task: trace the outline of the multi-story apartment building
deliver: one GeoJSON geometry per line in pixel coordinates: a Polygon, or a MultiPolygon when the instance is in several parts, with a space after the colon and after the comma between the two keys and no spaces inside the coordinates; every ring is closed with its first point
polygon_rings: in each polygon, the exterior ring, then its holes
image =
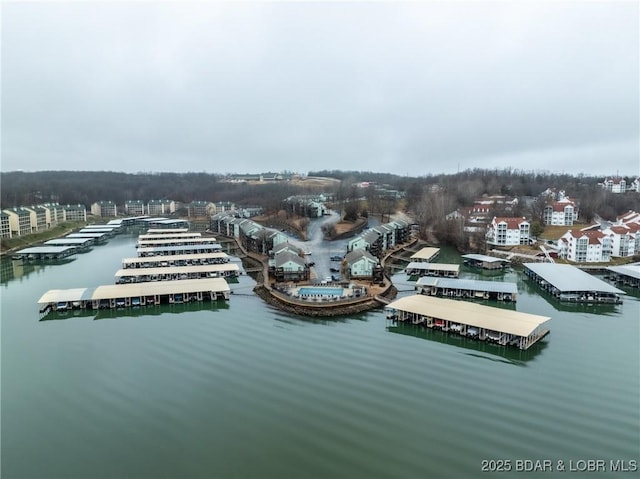
{"type": "Polygon", "coordinates": [[[543,215],[544,223],[547,225],[551,225],[572,226],[578,217],[578,211],[575,203],[567,198],[560,201],[555,201],[548,204],[544,207],[543,215]]]}
{"type": "Polygon", "coordinates": [[[174,200],[162,199],[160,200],[150,200],[147,205],[147,214],[151,216],[164,215],[168,215],[176,211],[176,206],[174,200]]]}
{"type": "Polygon", "coordinates": [[[80,204],[70,205],[63,205],[64,215],[65,221],[86,221],[86,207],[80,204]]]}
{"type": "Polygon", "coordinates": [[[627,188],[626,182],[625,178],[617,177],[615,178],[608,178],[603,181],[600,185],[606,190],[612,193],[625,193],[627,188]]]}
{"type": "Polygon", "coordinates": [[[145,203],[141,200],[127,200],[124,205],[124,209],[126,214],[130,216],[144,216],[146,213],[145,203]]]}
{"type": "Polygon", "coordinates": [[[565,234],[561,236],[558,242],[559,248],[559,257],[578,263],[593,262],[607,262],[611,260],[612,246],[612,241],[610,236],[599,230],[577,231],[568,230],[565,234]]]}
{"type": "Polygon", "coordinates": [[[111,199],[106,201],[102,201],[96,202],[91,205],[91,213],[96,216],[101,217],[117,217],[117,206],[111,199]]]}
{"type": "Polygon", "coordinates": [[[187,205],[187,212],[189,217],[196,216],[208,216],[212,215],[215,211],[215,206],[212,202],[204,201],[193,201],[187,205]]]}
{"type": "Polygon", "coordinates": [[[22,236],[30,234],[32,230],[35,231],[36,225],[35,221],[32,226],[32,213],[35,220],[35,213],[21,207],[16,207],[3,210],[9,217],[9,221],[11,236],[22,236]]]}
{"type": "Polygon", "coordinates": [[[8,214],[3,211],[0,211],[0,238],[12,238],[12,233],[10,223],[10,218],[8,214]]]}
{"type": "Polygon", "coordinates": [[[519,217],[494,217],[492,221],[488,226],[486,237],[487,243],[497,246],[512,246],[530,244],[530,224],[525,218],[519,217]]]}

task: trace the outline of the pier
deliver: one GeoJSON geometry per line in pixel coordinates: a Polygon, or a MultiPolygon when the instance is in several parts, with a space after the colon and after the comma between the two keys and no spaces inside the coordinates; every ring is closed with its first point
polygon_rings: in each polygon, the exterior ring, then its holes
{"type": "Polygon", "coordinates": [[[418,261],[418,262],[413,261],[408,264],[405,269],[407,276],[431,276],[450,277],[457,278],[459,274],[460,265],[455,264],[431,263],[418,261]]]}
{"type": "Polygon", "coordinates": [[[621,297],[625,292],[571,265],[551,263],[523,263],[525,275],[533,281],[542,289],[554,296],[558,301],[581,303],[622,303],[621,297]]]}
{"type": "Polygon", "coordinates": [[[481,305],[470,302],[439,298],[421,295],[413,295],[396,300],[385,306],[387,320],[404,322],[484,341],[492,342],[504,346],[514,346],[523,350],[527,349],[549,333],[545,325],[552,318],[481,305]]]}
{"type": "Polygon", "coordinates": [[[416,283],[415,290],[421,294],[437,296],[453,297],[463,299],[476,299],[487,300],[508,301],[515,302],[518,292],[516,283],[493,281],[486,281],[466,279],[443,278],[429,277],[420,277],[416,283]]]}
{"type": "Polygon", "coordinates": [[[231,260],[227,253],[223,252],[215,252],[217,253],[176,255],[164,256],[152,256],[125,258],[122,261],[122,266],[124,269],[131,268],[149,268],[183,266],[192,266],[212,264],[220,264],[227,263],[231,260]]]}
{"type": "Polygon", "coordinates": [[[609,273],[609,277],[615,282],[628,287],[639,289],[640,287],[640,263],[636,263],[634,264],[619,266],[612,266],[606,267],[609,273]]]}
{"type": "Polygon", "coordinates": [[[466,254],[461,256],[463,259],[465,265],[472,267],[489,270],[504,269],[510,264],[509,260],[498,258],[491,256],[479,254],[466,254]]]}
{"type": "Polygon", "coordinates": [[[40,313],[45,314],[51,311],[65,311],[71,309],[108,309],[138,307],[155,304],[169,304],[208,300],[212,301],[229,299],[230,289],[225,279],[220,278],[190,280],[109,285],[99,286],[95,288],[57,289],[49,290],[39,299],[40,313]]]}
{"type": "Polygon", "coordinates": [[[240,275],[240,269],[238,264],[229,262],[221,264],[212,264],[192,266],[188,266],[144,268],[128,268],[118,270],[115,275],[117,284],[128,283],[134,283],[158,281],[171,281],[206,278],[227,277],[236,277],[240,275]]]}

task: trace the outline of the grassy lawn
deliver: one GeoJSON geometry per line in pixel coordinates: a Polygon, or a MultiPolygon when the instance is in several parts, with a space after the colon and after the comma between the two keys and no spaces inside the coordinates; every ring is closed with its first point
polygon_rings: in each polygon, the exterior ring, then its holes
{"type": "Polygon", "coordinates": [[[539,239],[550,240],[557,240],[565,233],[569,230],[573,230],[577,231],[591,225],[587,224],[580,224],[576,223],[572,226],[564,226],[546,225],[543,232],[538,236],[539,239]]]}

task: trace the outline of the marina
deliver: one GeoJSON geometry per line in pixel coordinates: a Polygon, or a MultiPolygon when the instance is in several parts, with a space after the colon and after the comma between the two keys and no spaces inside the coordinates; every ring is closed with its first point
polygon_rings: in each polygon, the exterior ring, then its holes
{"type": "Polygon", "coordinates": [[[78,246],[70,246],[38,246],[25,248],[17,251],[12,255],[12,260],[40,261],[41,260],[55,260],[69,257],[78,253],[78,246]]]}
{"type": "Polygon", "coordinates": [[[45,314],[51,311],[62,311],[72,309],[107,309],[137,307],[154,304],[168,304],[208,300],[229,299],[230,289],[226,281],[222,278],[190,280],[108,285],[100,286],[93,288],[53,289],[43,294],[38,301],[40,313],[45,314]]]}
{"type": "Polygon", "coordinates": [[[200,245],[207,245],[216,244],[216,240],[213,238],[192,237],[184,238],[173,238],[157,237],[159,238],[145,239],[138,239],[136,246],[138,248],[160,247],[171,246],[200,245]]]}
{"type": "Polygon", "coordinates": [[[193,279],[223,277],[237,277],[241,273],[238,264],[229,262],[221,264],[212,264],[193,266],[187,266],[144,268],[128,268],[118,270],[115,275],[117,284],[126,283],[133,283],[157,281],[169,281],[193,279]]]}
{"type": "Polygon", "coordinates": [[[150,247],[138,247],[138,257],[164,256],[194,254],[207,254],[220,252],[222,250],[222,246],[218,243],[208,243],[210,244],[190,245],[162,246],[150,247]]]}
{"type": "Polygon", "coordinates": [[[433,261],[439,256],[440,252],[440,248],[432,247],[423,247],[417,252],[410,256],[410,262],[424,262],[428,263],[433,261]]]}
{"type": "Polygon", "coordinates": [[[471,267],[490,270],[504,269],[509,266],[510,262],[509,260],[499,258],[491,256],[479,254],[466,254],[461,256],[464,264],[471,267]]]}
{"type": "Polygon", "coordinates": [[[456,264],[433,263],[417,261],[416,263],[415,261],[408,264],[405,269],[407,276],[435,276],[457,278],[459,275],[460,265],[456,264]]]}
{"type": "Polygon", "coordinates": [[[615,282],[631,288],[640,288],[640,263],[633,264],[622,266],[612,266],[606,267],[609,272],[609,277],[615,282]]]}
{"type": "Polygon", "coordinates": [[[494,342],[503,346],[514,346],[520,349],[527,349],[539,340],[548,334],[549,330],[545,326],[551,318],[547,317],[481,305],[470,302],[439,298],[417,294],[401,298],[385,306],[387,320],[405,322],[484,341],[494,342]]]}
{"type": "Polygon", "coordinates": [[[494,281],[485,281],[470,279],[436,278],[435,277],[420,277],[416,283],[415,290],[421,294],[437,296],[453,297],[463,299],[479,299],[515,302],[517,297],[517,286],[515,283],[494,281]]]}
{"type": "Polygon", "coordinates": [[[540,288],[554,296],[558,301],[581,303],[622,303],[621,296],[627,293],[571,265],[551,263],[523,263],[525,275],[537,284],[540,288]]]}
{"type": "Polygon", "coordinates": [[[171,266],[191,266],[211,264],[218,264],[227,263],[231,260],[227,253],[223,252],[214,252],[216,253],[198,254],[194,254],[163,256],[151,256],[124,258],[122,261],[122,266],[124,269],[131,268],[153,268],[171,266]]]}

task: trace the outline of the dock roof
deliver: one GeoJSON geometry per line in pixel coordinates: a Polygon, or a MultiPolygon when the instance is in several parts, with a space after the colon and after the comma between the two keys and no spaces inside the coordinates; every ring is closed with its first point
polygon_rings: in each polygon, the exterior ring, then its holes
{"type": "Polygon", "coordinates": [[[182,245],[171,246],[151,247],[142,247],[138,248],[138,254],[145,253],[174,252],[177,251],[196,251],[206,249],[219,250],[223,249],[221,245],[217,243],[208,243],[210,244],[182,245]]]}
{"type": "Polygon", "coordinates": [[[418,259],[423,260],[430,260],[439,254],[441,248],[429,247],[424,247],[417,252],[411,255],[410,259],[414,260],[418,259]]]}
{"type": "Polygon", "coordinates": [[[410,262],[406,267],[407,270],[414,269],[432,270],[445,271],[459,271],[460,265],[456,264],[437,263],[419,262],[410,262]]]}
{"type": "Polygon", "coordinates": [[[504,262],[509,263],[510,261],[502,258],[498,258],[493,256],[478,254],[465,254],[460,257],[465,258],[477,261],[488,262],[504,262]]]}
{"type": "Polygon", "coordinates": [[[607,269],[616,273],[619,274],[635,278],[640,280],[640,263],[634,264],[619,266],[609,266],[607,269]]]}
{"type": "Polygon", "coordinates": [[[46,241],[42,244],[47,245],[55,246],[76,245],[80,245],[89,244],[93,238],[68,238],[59,238],[46,241]]]}
{"type": "Polygon", "coordinates": [[[37,302],[41,305],[67,301],[97,300],[158,295],[203,292],[207,291],[224,292],[230,292],[229,284],[222,278],[201,279],[174,281],[164,281],[97,286],[96,288],[82,288],[62,290],[58,289],[50,290],[43,294],[37,302]]]}
{"type": "Polygon", "coordinates": [[[384,309],[395,309],[463,324],[480,328],[512,334],[517,336],[526,337],[530,336],[537,328],[551,319],[550,317],[536,315],[481,305],[465,301],[453,300],[423,295],[413,295],[398,299],[387,305],[384,309]]]}
{"type": "Polygon", "coordinates": [[[158,233],[142,234],[138,236],[138,241],[150,240],[169,239],[183,239],[200,238],[202,237],[201,233],[197,232],[181,232],[177,233],[170,233],[164,234],[158,233]]]}
{"type": "Polygon", "coordinates": [[[457,289],[475,291],[481,291],[516,294],[518,292],[516,283],[493,281],[487,281],[468,279],[442,278],[440,277],[420,277],[415,284],[418,286],[433,286],[450,289],[457,289]]]}
{"type": "Polygon", "coordinates": [[[214,253],[192,254],[182,255],[160,256],[135,257],[123,258],[122,264],[137,263],[147,263],[156,261],[159,262],[172,262],[184,260],[185,261],[192,261],[204,259],[219,259],[230,258],[228,254],[224,252],[216,252],[214,253]]]}
{"type": "Polygon", "coordinates": [[[72,233],[65,236],[65,238],[100,238],[104,237],[109,233],[105,232],[80,232],[76,233],[72,233]]]}
{"type": "Polygon", "coordinates": [[[29,247],[15,252],[14,254],[18,255],[27,254],[57,254],[76,249],[76,247],[72,246],[38,246],[34,247],[29,247]]]}
{"type": "Polygon", "coordinates": [[[574,266],[566,264],[546,263],[524,263],[523,266],[530,270],[553,286],[561,292],[590,291],[594,291],[607,293],[626,294],[625,292],[585,272],[574,266]]]}
{"type": "Polygon", "coordinates": [[[225,271],[240,271],[238,264],[229,262],[230,263],[223,263],[202,265],[188,266],[163,267],[147,268],[127,268],[118,270],[115,275],[116,277],[129,276],[162,275],[170,274],[195,273],[201,273],[225,271]]]}

